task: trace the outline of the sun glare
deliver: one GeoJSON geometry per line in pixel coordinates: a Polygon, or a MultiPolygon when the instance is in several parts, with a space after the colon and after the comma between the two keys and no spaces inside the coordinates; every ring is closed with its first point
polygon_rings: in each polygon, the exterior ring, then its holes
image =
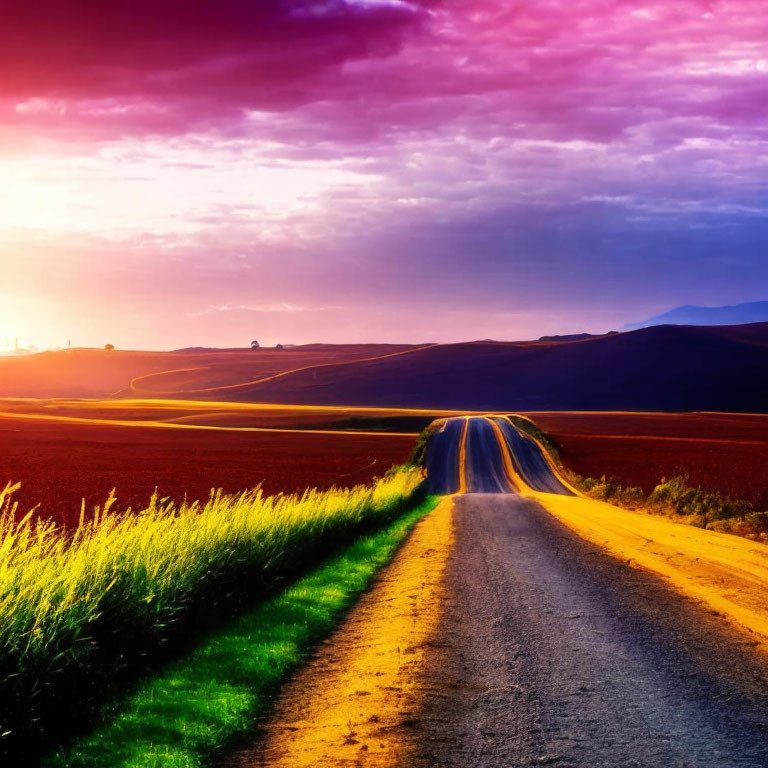
{"type": "Polygon", "coordinates": [[[28,351],[43,350],[57,346],[61,346],[62,342],[53,338],[51,334],[51,328],[55,326],[50,319],[48,308],[43,306],[40,302],[32,302],[19,297],[6,294],[0,294],[0,355],[16,351],[28,351]]]}

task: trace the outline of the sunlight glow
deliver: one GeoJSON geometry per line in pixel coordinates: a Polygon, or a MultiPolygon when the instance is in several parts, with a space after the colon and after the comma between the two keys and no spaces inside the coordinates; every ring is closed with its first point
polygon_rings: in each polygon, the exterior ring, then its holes
{"type": "Polygon", "coordinates": [[[51,316],[50,308],[39,301],[25,299],[17,296],[0,293],[0,355],[15,351],[17,347],[21,350],[37,349],[42,350],[67,344],[65,340],[52,338],[52,330],[57,327],[51,316]]]}
{"type": "Polygon", "coordinates": [[[262,145],[248,142],[220,142],[201,151],[191,138],[185,145],[175,142],[117,142],[103,147],[94,155],[46,155],[0,158],[0,229],[107,234],[119,237],[147,231],[158,233],[196,233],[227,218],[263,225],[268,231],[281,230],[281,223],[295,215],[321,212],[323,197],[373,185],[380,177],[347,169],[340,162],[278,161],[262,155],[262,145]]]}

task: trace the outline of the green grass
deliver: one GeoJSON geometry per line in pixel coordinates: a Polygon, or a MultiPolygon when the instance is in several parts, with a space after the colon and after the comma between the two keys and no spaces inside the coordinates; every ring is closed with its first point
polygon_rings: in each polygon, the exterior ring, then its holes
{"type": "Polygon", "coordinates": [[[302,662],[316,643],[326,636],[368,585],[376,571],[390,559],[413,525],[434,507],[437,499],[428,498],[423,504],[378,531],[365,536],[277,596],[210,636],[190,653],[141,685],[110,717],[107,723],[66,750],[49,757],[42,765],[46,768],[198,768],[208,765],[212,755],[252,731],[254,723],[269,713],[277,686],[302,662]]]}
{"type": "Polygon", "coordinates": [[[315,424],[302,425],[300,429],[329,429],[343,431],[369,431],[403,433],[418,432],[426,428],[434,419],[430,416],[352,416],[331,422],[323,422],[315,424]]]}
{"type": "Polygon", "coordinates": [[[362,534],[388,525],[421,499],[421,472],[394,472],[371,486],[265,498],[258,490],[230,496],[215,492],[206,503],[175,505],[154,499],[146,509],[129,515],[109,510],[110,502],[90,521],[83,520],[72,536],[31,515],[18,521],[11,488],[0,490],[0,763],[14,765],[35,751],[54,749],[74,729],[86,730],[101,706],[169,659],[178,657],[197,637],[242,613],[362,534]]]}
{"type": "Polygon", "coordinates": [[[438,429],[438,425],[436,421],[432,421],[423,428],[418,437],[415,445],[407,462],[406,466],[426,468],[427,460],[427,451],[431,438],[438,429]]]}

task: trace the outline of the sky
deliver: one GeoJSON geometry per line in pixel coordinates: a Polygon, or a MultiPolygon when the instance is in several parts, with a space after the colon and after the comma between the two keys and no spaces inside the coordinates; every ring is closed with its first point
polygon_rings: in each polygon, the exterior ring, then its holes
{"type": "Polygon", "coordinates": [[[686,303],[716,305],[768,299],[768,21],[763,0],[261,0],[85,2],[80,0],[28,0],[3,9],[0,41],[0,344],[64,345],[167,349],[186,346],[324,342],[432,342],[480,338],[523,339],[551,333],[604,332],[686,303]]]}

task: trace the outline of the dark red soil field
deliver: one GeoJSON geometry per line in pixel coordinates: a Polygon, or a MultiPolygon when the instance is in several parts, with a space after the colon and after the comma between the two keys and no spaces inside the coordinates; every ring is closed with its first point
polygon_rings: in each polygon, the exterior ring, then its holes
{"type": "Polygon", "coordinates": [[[370,481],[373,477],[382,475],[391,465],[406,461],[415,440],[410,436],[338,434],[270,433],[80,424],[0,418],[0,484],[22,482],[22,489],[16,494],[24,511],[40,503],[40,515],[57,519],[71,526],[79,516],[81,498],[85,498],[87,507],[103,503],[112,488],[117,488],[118,508],[145,506],[156,486],[160,495],[177,499],[206,499],[211,488],[219,488],[235,493],[262,483],[266,494],[301,491],[308,487],[349,486],[370,481]]]}
{"type": "Polygon", "coordinates": [[[561,458],[568,467],[584,477],[612,476],[625,485],[639,486],[648,492],[664,477],[687,474],[690,484],[721,492],[735,499],[746,499],[768,510],[768,416],[744,414],[576,413],[542,413],[529,414],[534,421],[551,434],[561,447],[561,458]]]}

